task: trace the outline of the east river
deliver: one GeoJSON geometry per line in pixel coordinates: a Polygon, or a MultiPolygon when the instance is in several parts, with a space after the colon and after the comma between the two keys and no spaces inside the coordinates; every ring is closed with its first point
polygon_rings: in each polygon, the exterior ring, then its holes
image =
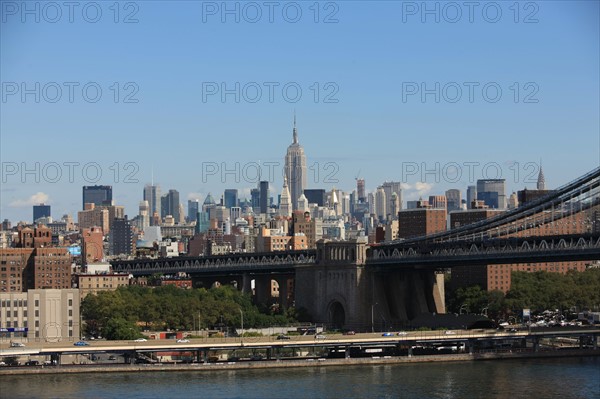
{"type": "Polygon", "coordinates": [[[425,363],[405,365],[354,366],[344,367],[307,367],[303,368],[190,372],[155,372],[88,374],[18,375],[0,377],[0,398],[22,398],[248,398],[439,398],[562,398],[600,398],[600,357],[575,358],[508,360],[445,363],[425,363]]]}

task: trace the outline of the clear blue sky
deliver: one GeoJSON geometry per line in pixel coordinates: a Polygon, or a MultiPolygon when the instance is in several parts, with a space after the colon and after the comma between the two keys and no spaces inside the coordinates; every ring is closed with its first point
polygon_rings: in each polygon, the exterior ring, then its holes
{"type": "Polygon", "coordinates": [[[239,8],[239,16],[223,13],[222,2],[180,1],[119,2],[118,17],[113,2],[100,2],[100,17],[92,3],[84,2],[71,11],[59,1],[59,9],[44,2],[26,2],[30,14],[20,2],[1,1],[0,59],[2,91],[0,123],[2,174],[0,219],[31,220],[31,203],[42,200],[51,205],[54,218],[81,209],[81,185],[112,184],[115,201],[133,218],[144,187],[153,178],[164,190],[177,189],[185,206],[187,198],[211,193],[218,199],[224,188],[253,188],[253,163],[277,162],[274,197],[280,192],[282,159],[291,140],[293,111],[297,114],[299,137],[309,160],[309,187],[352,191],[358,173],[372,191],[385,180],[405,181],[404,201],[465,186],[485,177],[506,177],[508,192],[535,185],[525,179],[542,160],[548,187],[556,187],[598,166],[600,158],[599,6],[597,1],[551,1],[529,2],[481,2],[471,11],[462,3],[428,2],[428,7],[439,15],[423,13],[422,2],[363,1],[276,3],[271,17],[264,3],[229,2],[229,9],[239,8]],[[239,161],[239,170],[224,176],[202,173],[216,165],[234,170],[239,161]],[[230,93],[221,101],[221,83],[232,89],[240,82],[240,102],[230,93]],[[434,169],[438,161],[441,173],[411,175],[414,167],[434,169]],[[461,179],[457,179],[451,165],[462,166],[461,179]],[[300,100],[292,102],[297,86],[303,91],[300,100]],[[273,100],[269,101],[269,83],[275,86],[273,100]],[[100,167],[103,177],[95,181],[96,166],[100,167]],[[258,98],[253,81],[263,89],[258,98]],[[434,90],[422,99],[421,89],[434,90]],[[95,103],[97,86],[103,91],[95,103]],[[23,167],[35,170],[22,176],[23,167]],[[475,174],[469,182],[469,164],[475,174]],[[73,88],[72,103],[69,98],[69,85],[73,88]],[[497,87],[503,92],[495,102],[497,87]],[[288,84],[287,98],[281,91],[288,84]]]}

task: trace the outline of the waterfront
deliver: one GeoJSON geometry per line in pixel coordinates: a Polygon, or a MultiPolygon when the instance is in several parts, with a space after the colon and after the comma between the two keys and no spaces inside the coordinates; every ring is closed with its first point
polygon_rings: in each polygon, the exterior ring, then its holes
{"type": "Polygon", "coordinates": [[[307,398],[311,397],[336,398],[505,398],[533,395],[542,398],[596,398],[600,392],[600,357],[584,357],[582,358],[520,359],[495,361],[444,363],[427,363],[404,365],[352,366],[342,367],[312,367],[288,369],[239,370],[202,372],[167,372],[139,373],[29,375],[0,377],[0,398],[113,398],[125,395],[129,398],[307,398]]]}

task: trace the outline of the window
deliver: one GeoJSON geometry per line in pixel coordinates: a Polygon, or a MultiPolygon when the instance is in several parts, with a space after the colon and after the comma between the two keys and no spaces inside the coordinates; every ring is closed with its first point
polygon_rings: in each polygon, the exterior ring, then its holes
{"type": "Polygon", "coordinates": [[[68,312],[70,317],[74,316],[73,315],[73,310],[71,309],[70,308],[68,312]]]}
{"type": "Polygon", "coordinates": [[[68,306],[73,306],[73,301],[74,300],[70,299],[68,301],[68,306]]]}
{"type": "Polygon", "coordinates": [[[35,301],[35,307],[39,307],[39,301],[37,298],[35,301]]]}
{"type": "Polygon", "coordinates": [[[35,317],[39,317],[39,311],[37,308],[35,311],[35,317]]]}
{"type": "Polygon", "coordinates": [[[35,327],[38,328],[39,328],[39,320],[35,320],[35,327]]]}

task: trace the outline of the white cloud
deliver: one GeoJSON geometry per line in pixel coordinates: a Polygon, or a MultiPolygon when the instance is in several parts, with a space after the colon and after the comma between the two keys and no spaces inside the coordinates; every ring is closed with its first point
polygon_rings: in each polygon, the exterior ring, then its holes
{"type": "Polygon", "coordinates": [[[416,193],[420,196],[429,194],[433,187],[433,185],[429,183],[423,182],[416,182],[415,185],[415,189],[416,193]]]}
{"type": "Polygon", "coordinates": [[[41,192],[37,192],[31,196],[27,199],[23,200],[24,199],[19,199],[12,201],[8,206],[18,208],[29,207],[34,205],[38,205],[42,203],[49,203],[49,198],[48,194],[41,192]]]}

